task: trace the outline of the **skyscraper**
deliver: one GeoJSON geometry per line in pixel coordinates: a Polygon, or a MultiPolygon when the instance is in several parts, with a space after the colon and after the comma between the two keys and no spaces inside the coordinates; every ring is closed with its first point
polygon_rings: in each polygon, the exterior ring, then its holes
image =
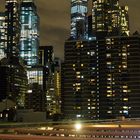
{"type": "Polygon", "coordinates": [[[128,10],[128,6],[121,6],[120,9],[120,35],[125,35],[129,36],[130,35],[129,26],[129,21],[128,10]]]}
{"type": "Polygon", "coordinates": [[[61,105],[60,101],[61,97],[60,99],[61,95],[61,62],[59,58],[54,58],[54,60],[52,66],[52,70],[50,74],[49,75],[48,84],[47,99],[47,111],[51,112],[49,113],[53,115],[56,114],[60,114],[61,112],[61,105]]]}
{"type": "Polygon", "coordinates": [[[71,3],[71,38],[76,39],[82,39],[86,38],[87,34],[87,0],[72,0],[71,3]]]}
{"type": "Polygon", "coordinates": [[[73,12],[72,16],[72,21],[78,21],[73,19],[81,19],[85,26],[71,26],[71,35],[72,36],[73,31],[84,31],[82,32],[76,32],[83,36],[81,37],[77,36],[72,38],[65,42],[65,59],[62,70],[62,111],[66,118],[81,118],[88,119],[115,118],[121,116],[129,117],[128,109],[131,107],[128,104],[128,94],[127,94],[130,90],[128,89],[127,80],[128,76],[127,67],[128,60],[127,62],[127,50],[129,34],[129,28],[128,7],[126,6],[121,7],[119,4],[119,0],[94,0],[84,1],[78,0],[76,1],[72,1],[72,10],[77,7],[80,7],[81,4],[85,4],[84,10],[86,6],[86,11],[88,11],[88,15],[82,14],[86,18],[79,18],[78,11],[73,12]],[[77,30],[77,27],[83,27],[79,29],[86,29],[84,30],[77,30]],[[84,36],[87,34],[89,36],[84,36]]]}
{"type": "Polygon", "coordinates": [[[95,34],[97,38],[102,38],[106,36],[121,35],[124,33],[128,35],[129,35],[129,31],[128,14],[128,8],[127,6],[121,7],[119,4],[119,0],[93,0],[93,5],[92,20],[92,24],[93,34],[95,34]]]}
{"type": "Polygon", "coordinates": [[[23,58],[28,66],[33,66],[38,64],[38,57],[39,39],[39,18],[37,12],[37,10],[35,4],[33,0],[22,0],[20,7],[20,21],[21,25],[20,40],[20,57],[23,58]]]}
{"type": "Polygon", "coordinates": [[[43,66],[48,66],[48,68],[53,61],[54,52],[53,51],[53,46],[40,46],[39,49],[39,64],[43,66]]]}
{"type": "Polygon", "coordinates": [[[5,51],[6,49],[5,42],[6,44],[5,39],[5,32],[6,28],[5,23],[5,13],[3,12],[4,13],[0,13],[0,60],[6,56],[5,51]]]}
{"type": "Polygon", "coordinates": [[[6,7],[5,16],[6,30],[5,35],[6,33],[6,50],[7,56],[12,62],[12,57],[15,56],[13,57],[18,57],[19,55],[19,39],[20,33],[19,35],[20,29],[19,18],[19,14],[18,9],[19,11],[19,5],[18,0],[6,0],[6,4],[5,9],[6,7]]]}
{"type": "Polygon", "coordinates": [[[6,57],[1,60],[0,62],[0,66],[1,76],[0,83],[1,94],[2,94],[4,98],[9,99],[16,103],[17,107],[24,107],[25,103],[25,94],[27,90],[27,77],[24,65],[21,62],[19,58],[19,37],[20,33],[19,10],[19,5],[18,0],[6,0],[5,11],[5,34],[2,35],[5,36],[5,49],[6,57]]]}
{"type": "Polygon", "coordinates": [[[39,49],[39,66],[40,64],[43,68],[44,66],[44,82],[43,87],[45,88],[43,88],[46,92],[47,88],[47,87],[49,76],[50,75],[52,74],[52,67],[53,61],[54,57],[53,59],[54,54],[53,50],[53,46],[40,46],[39,49]]]}

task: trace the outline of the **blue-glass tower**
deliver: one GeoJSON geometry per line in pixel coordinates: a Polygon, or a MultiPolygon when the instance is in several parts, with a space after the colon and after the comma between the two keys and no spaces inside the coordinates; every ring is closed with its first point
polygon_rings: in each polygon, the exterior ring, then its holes
{"type": "Polygon", "coordinates": [[[20,20],[21,24],[20,41],[20,57],[26,62],[27,66],[33,66],[38,64],[38,57],[39,39],[39,15],[38,17],[37,10],[35,4],[33,0],[22,0],[20,7],[20,20]]]}
{"type": "Polygon", "coordinates": [[[5,22],[5,13],[2,13],[1,11],[0,16],[0,60],[6,56],[5,51],[5,33],[6,29],[5,22]]]}
{"type": "Polygon", "coordinates": [[[76,39],[82,39],[86,38],[87,32],[87,19],[86,21],[87,15],[87,0],[72,0],[71,3],[71,38],[76,39]]]}

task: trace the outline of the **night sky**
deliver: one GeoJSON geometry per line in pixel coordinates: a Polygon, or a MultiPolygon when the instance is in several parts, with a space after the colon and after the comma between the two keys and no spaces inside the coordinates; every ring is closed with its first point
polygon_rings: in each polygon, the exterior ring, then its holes
{"type": "MultiPolygon", "coordinates": [[[[54,46],[55,56],[59,57],[63,59],[63,51],[64,41],[68,38],[70,30],[70,1],[72,0],[36,0],[36,3],[38,11],[40,18],[40,45],[52,45],[54,46]]],[[[120,4],[127,5],[129,6],[129,10],[130,28],[132,34],[135,30],[136,30],[140,31],[140,0],[120,0],[120,4]]],[[[4,8],[4,4],[5,0],[0,0],[0,9],[4,8]]]]}

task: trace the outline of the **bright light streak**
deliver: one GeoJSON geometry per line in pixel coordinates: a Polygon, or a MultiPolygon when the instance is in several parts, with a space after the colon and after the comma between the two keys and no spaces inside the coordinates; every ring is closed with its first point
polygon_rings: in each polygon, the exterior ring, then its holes
{"type": "Polygon", "coordinates": [[[53,127],[48,127],[47,130],[53,130],[53,127]]]}
{"type": "Polygon", "coordinates": [[[75,126],[76,130],[80,130],[82,127],[83,126],[79,123],[76,123],[75,126]]]}
{"type": "Polygon", "coordinates": [[[38,128],[41,130],[46,130],[46,127],[40,127],[42,128],[38,128]]]}
{"type": "Polygon", "coordinates": [[[32,93],[32,90],[28,90],[28,93],[32,93]]]}

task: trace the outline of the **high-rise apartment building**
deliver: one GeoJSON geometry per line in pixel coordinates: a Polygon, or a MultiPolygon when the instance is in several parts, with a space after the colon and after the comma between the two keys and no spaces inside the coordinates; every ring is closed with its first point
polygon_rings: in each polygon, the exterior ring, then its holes
{"type": "MultiPolygon", "coordinates": [[[[128,109],[128,113],[129,117],[134,118],[139,118],[140,116],[138,112],[140,112],[140,101],[139,103],[140,97],[140,61],[139,63],[140,59],[140,34],[135,34],[137,33],[133,34],[133,36],[130,36],[130,37],[127,42],[128,42],[127,47],[127,55],[128,65],[127,63],[128,71],[128,91],[127,89],[128,95],[128,108],[125,109],[128,109]]],[[[126,41],[125,39],[124,43],[126,41]]]]}
{"type": "Polygon", "coordinates": [[[102,52],[100,48],[99,57],[99,70],[101,75],[99,75],[100,77],[99,85],[100,89],[100,117],[103,118],[113,118],[122,116],[126,117],[130,117],[134,118],[139,116],[138,112],[140,111],[140,105],[138,101],[139,99],[139,93],[140,89],[139,86],[140,82],[139,61],[140,37],[140,34],[135,34],[137,35],[129,36],[118,36],[110,37],[106,38],[105,46],[104,44],[103,46],[99,45],[99,47],[102,48],[102,52]]]}
{"type": "Polygon", "coordinates": [[[5,40],[5,28],[6,30],[5,21],[5,13],[3,12],[4,13],[0,13],[0,60],[6,56],[5,51],[6,48],[5,43],[6,43],[5,40]]]}
{"type": "MultiPolygon", "coordinates": [[[[129,109],[131,108],[128,95],[128,92],[132,90],[128,89],[128,64],[128,60],[129,56],[127,51],[129,45],[133,39],[129,38],[129,29],[128,6],[119,6],[119,0],[94,0],[84,1],[78,0],[80,1],[72,1],[72,10],[75,4],[85,4],[87,16],[83,14],[85,17],[83,22],[86,28],[81,28],[87,30],[82,30],[84,35],[88,32],[88,38],[79,38],[81,37],[71,38],[65,42],[65,60],[62,69],[62,111],[66,118],[80,118],[89,119],[114,118],[122,116],[126,117],[130,117],[129,109]]],[[[76,17],[78,13],[76,10],[76,14],[72,14],[72,17],[76,17]]]]}
{"type": "Polygon", "coordinates": [[[87,0],[72,0],[71,3],[71,38],[76,39],[83,39],[87,37],[87,0]]]}
{"type": "Polygon", "coordinates": [[[98,82],[99,86],[98,91],[100,97],[99,100],[100,101],[99,108],[99,118],[107,118],[109,119],[119,117],[119,116],[123,116],[128,117],[127,113],[128,113],[126,108],[128,108],[128,95],[127,90],[128,92],[128,86],[127,82],[128,78],[127,79],[128,74],[127,61],[127,40],[125,43],[125,39],[130,37],[124,36],[126,37],[119,36],[115,36],[117,37],[107,37],[106,39],[100,40],[99,39],[97,47],[98,59],[98,74],[99,72],[98,82]]]}
{"type": "Polygon", "coordinates": [[[20,40],[20,57],[26,62],[27,66],[33,66],[38,64],[38,58],[39,40],[39,18],[37,13],[37,9],[33,0],[22,0],[20,6],[20,21],[21,25],[20,40]]]}
{"type": "Polygon", "coordinates": [[[65,61],[63,65],[62,72],[62,111],[64,114],[66,118],[92,119],[98,117],[97,112],[98,114],[98,101],[99,103],[97,92],[97,82],[98,84],[97,77],[97,62],[96,45],[96,41],[80,40],[71,40],[65,42],[65,61]]]}

